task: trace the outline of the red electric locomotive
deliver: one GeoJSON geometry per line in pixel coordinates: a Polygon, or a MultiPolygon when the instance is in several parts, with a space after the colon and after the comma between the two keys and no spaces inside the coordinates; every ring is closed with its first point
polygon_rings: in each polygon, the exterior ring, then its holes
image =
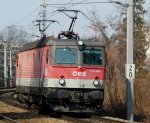
{"type": "MultiPolygon", "coordinates": [[[[62,32],[58,35],[58,39],[50,38],[45,36],[39,40],[29,43],[25,44],[22,49],[19,53],[17,57],[16,74],[16,85],[17,91],[16,89],[17,95],[19,100],[27,103],[31,106],[33,104],[43,108],[45,107],[50,109],[50,111],[66,112],[82,112],[86,111],[87,112],[92,111],[99,110],[101,106],[104,99],[105,78],[106,70],[106,59],[105,46],[97,42],[90,40],[86,40],[84,41],[80,40],[78,35],[73,32],[73,26],[75,22],[76,16],[72,20],[69,30],[70,31],[62,32]],[[67,37],[67,39],[62,39],[63,36],[67,37]]],[[[77,13],[78,11],[73,10],[69,10],[77,13]]]]}
{"type": "Polygon", "coordinates": [[[18,99],[26,102],[31,105],[34,104],[39,106],[43,106],[47,105],[55,111],[72,111],[70,112],[79,111],[83,111],[96,110],[100,108],[102,104],[104,97],[105,77],[106,65],[105,46],[95,42],[91,41],[85,41],[69,39],[54,39],[47,38],[26,44],[24,46],[18,55],[17,59],[16,74],[16,85],[17,89],[18,99]]]}

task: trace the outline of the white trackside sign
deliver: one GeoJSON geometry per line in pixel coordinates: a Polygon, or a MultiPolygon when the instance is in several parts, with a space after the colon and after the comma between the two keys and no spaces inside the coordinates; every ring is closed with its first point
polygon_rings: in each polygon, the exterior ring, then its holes
{"type": "Polygon", "coordinates": [[[129,79],[135,79],[135,64],[126,64],[125,66],[125,70],[126,78],[129,79]]]}

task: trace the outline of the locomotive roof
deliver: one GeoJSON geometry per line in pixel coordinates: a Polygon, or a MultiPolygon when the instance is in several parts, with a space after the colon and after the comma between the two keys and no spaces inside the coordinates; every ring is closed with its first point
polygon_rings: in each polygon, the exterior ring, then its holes
{"type": "MultiPolygon", "coordinates": [[[[33,42],[27,43],[24,45],[20,51],[24,51],[36,48],[42,47],[47,45],[51,45],[64,46],[62,45],[68,46],[66,45],[71,46],[76,46],[77,44],[77,40],[69,39],[52,39],[48,37],[49,38],[42,38],[39,40],[33,42]]],[[[93,46],[104,46],[106,45],[99,43],[101,42],[97,42],[90,40],[82,40],[85,44],[86,46],[90,46],[88,45],[93,46]]]]}

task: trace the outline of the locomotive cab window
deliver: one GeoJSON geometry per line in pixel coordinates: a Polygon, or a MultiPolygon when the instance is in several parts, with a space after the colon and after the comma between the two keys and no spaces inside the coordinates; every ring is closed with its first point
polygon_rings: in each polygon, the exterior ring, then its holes
{"type": "Polygon", "coordinates": [[[96,65],[102,65],[103,64],[102,51],[101,49],[96,49],[93,48],[89,49],[84,49],[83,52],[83,64],[96,65]]]}
{"type": "Polygon", "coordinates": [[[67,47],[65,48],[57,48],[55,54],[55,59],[56,57],[55,62],[58,64],[77,64],[77,49],[75,48],[71,48],[67,47]]]}

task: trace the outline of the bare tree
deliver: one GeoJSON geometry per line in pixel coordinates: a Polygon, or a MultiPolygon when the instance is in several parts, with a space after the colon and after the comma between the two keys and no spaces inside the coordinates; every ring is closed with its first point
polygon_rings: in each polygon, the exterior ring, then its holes
{"type": "Polygon", "coordinates": [[[90,13],[90,17],[86,16],[90,21],[90,25],[89,28],[93,30],[96,34],[94,38],[97,38],[95,39],[100,40],[98,41],[107,45],[109,44],[109,40],[110,40],[108,36],[107,35],[107,30],[106,32],[107,27],[105,23],[102,21],[101,21],[96,12],[97,11],[93,11],[91,12],[90,13]]]}
{"type": "MultiPolygon", "coordinates": [[[[92,16],[90,18],[91,23],[90,28],[100,35],[96,38],[102,37],[107,47],[107,57],[108,61],[107,72],[107,77],[105,95],[105,109],[113,111],[112,113],[117,115],[118,116],[123,115],[121,116],[125,116],[126,112],[126,90],[125,75],[126,53],[126,46],[127,20],[126,15],[122,14],[122,10],[118,16],[113,17],[109,17],[107,23],[102,21],[98,17],[95,12],[92,12],[92,16]],[[110,37],[107,36],[108,32],[107,27],[111,27],[112,32],[113,32],[110,37]]],[[[146,38],[146,34],[149,35],[150,30],[148,26],[145,24],[143,19],[139,19],[141,18],[141,16],[137,16],[134,21],[135,26],[134,27],[134,58],[136,65],[139,65],[136,67],[139,71],[138,77],[136,73],[137,80],[136,78],[135,83],[135,112],[139,115],[141,115],[150,114],[150,109],[148,112],[147,110],[147,106],[148,102],[144,101],[144,97],[148,98],[149,92],[148,90],[149,86],[147,83],[149,82],[149,78],[146,74],[142,72],[145,61],[146,54],[145,52],[149,47],[149,39],[145,43],[146,38]]],[[[149,61],[148,64],[150,63],[149,61]]]]}
{"type": "Polygon", "coordinates": [[[107,23],[100,20],[97,15],[96,12],[91,12],[91,16],[90,19],[91,23],[89,27],[95,32],[98,34],[99,34],[97,38],[99,42],[103,42],[106,46],[108,63],[107,64],[107,72],[106,91],[106,96],[104,105],[107,110],[112,110],[114,114],[118,115],[122,114],[126,114],[126,110],[125,105],[126,105],[125,100],[125,94],[126,96],[125,89],[125,84],[124,71],[124,67],[126,59],[126,52],[125,54],[126,47],[125,43],[126,37],[126,20],[122,19],[119,15],[117,18],[113,19],[113,17],[109,18],[108,19],[107,23]],[[112,33],[110,37],[108,37],[109,30],[106,29],[109,27],[110,27],[113,33],[112,33]]]}
{"type": "MultiPolygon", "coordinates": [[[[5,39],[7,48],[7,79],[8,77],[7,81],[9,81],[11,75],[10,74],[10,69],[12,69],[12,75],[14,79],[15,77],[15,69],[16,55],[17,53],[24,43],[29,42],[29,39],[31,39],[31,37],[28,33],[23,30],[16,28],[13,24],[12,26],[8,26],[7,28],[0,32],[0,36],[4,38],[2,39],[5,39]],[[10,68],[10,52],[11,54],[11,62],[12,66],[10,68]]],[[[4,54],[4,50],[3,41],[5,40],[0,40],[1,46],[1,55],[0,53],[2,60],[1,58],[1,63],[4,64],[4,58],[3,60],[4,54]]],[[[4,76],[2,75],[4,75],[3,71],[4,67],[3,65],[0,72],[1,74],[1,80],[3,83],[4,76]]]]}

